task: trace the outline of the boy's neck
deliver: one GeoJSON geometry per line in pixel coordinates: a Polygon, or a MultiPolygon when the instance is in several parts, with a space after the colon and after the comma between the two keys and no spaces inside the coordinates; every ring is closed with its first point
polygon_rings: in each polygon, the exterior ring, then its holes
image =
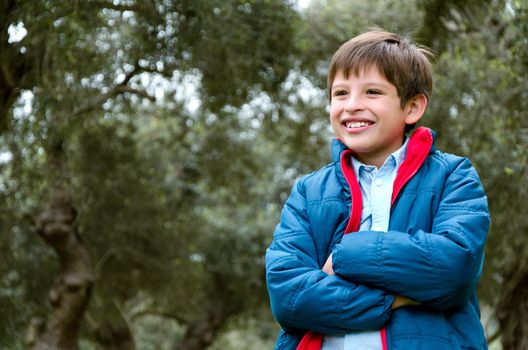
{"type": "Polygon", "coordinates": [[[363,164],[375,166],[378,169],[380,169],[388,158],[395,152],[401,148],[404,144],[406,139],[406,135],[403,135],[402,140],[402,142],[396,147],[394,149],[387,152],[382,153],[378,155],[374,154],[374,155],[371,154],[367,156],[369,157],[362,157],[361,154],[356,153],[355,152],[354,157],[363,164]]]}
{"type": "Polygon", "coordinates": [[[356,154],[355,153],[355,158],[360,162],[363,164],[367,165],[371,165],[376,167],[378,170],[384,164],[386,160],[390,155],[382,156],[378,158],[374,159],[363,159],[360,155],[356,154]]]}

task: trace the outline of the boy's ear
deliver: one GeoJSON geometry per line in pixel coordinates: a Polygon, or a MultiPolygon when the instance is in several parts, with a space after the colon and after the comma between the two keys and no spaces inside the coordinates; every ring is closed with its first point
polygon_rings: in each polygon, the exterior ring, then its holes
{"type": "Polygon", "coordinates": [[[405,110],[406,115],[405,118],[405,123],[410,125],[414,124],[419,121],[425,112],[427,105],[427,97],[423,94],[419,94],[415,96],[409,101],[408,100],[405,110]]]}

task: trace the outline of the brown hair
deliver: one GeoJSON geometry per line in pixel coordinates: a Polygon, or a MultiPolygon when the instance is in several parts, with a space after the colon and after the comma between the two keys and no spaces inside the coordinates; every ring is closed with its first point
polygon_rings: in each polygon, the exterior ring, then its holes
{"type": "Polygon", "coordinates": [[[331,88],[335,77],[338,72],[344,72],[346,77],[352,73],[357,76],[360,71],[374,66],[378,68],[388,81],[396,87],[403,108],[407,102],[417,95],[424,94],[428,99],[432,92],[432,69],[429,57],[433,57],[432,52],[427,48],[419,46],[396,34],[385,31],[379,28],[373,28],[353,38],[342,45],[334,54],[329,65],[327,82],[329,95],[331,100],[331,88]]]}

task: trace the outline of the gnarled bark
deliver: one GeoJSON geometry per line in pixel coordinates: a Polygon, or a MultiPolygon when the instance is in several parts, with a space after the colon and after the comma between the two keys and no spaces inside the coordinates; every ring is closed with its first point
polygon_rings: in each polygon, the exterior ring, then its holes
{"type": "Polygon", "coordinates": [[[97,342],[106,350],[136,350],[134,339],[130,329],[127,324],[123,322],[117,325],[106,324],[104,328],[98,329],[95,334],[97,342]]]}
{"type": "Polygon", "coordinates": [[[243,309],[243,301],[234,297],[224,280],[223,275],[213,272],[211,273],[212,281],[211,289],[207,292],[209,296],[203,306],[199,317],[187,324],[187,328],[183,339],[175,348],[175,350],[205,350],[215,341],[221,329],[231,317],[238,314],[243,309]]]}
{"type": "Polygon", "coordinates": [[[504,287],[496,312],[499,320],[501,333],[501,341],[505,350],[521,350],[528,349],[528,264],[521,258],[508,276],[505,276],[504,287]]]}
{"type": "Polygon", "coordinates": [[[175,350],[205,350],[213,343],[217,336],[218,332],[229,316],[222,309],[221,305],[210,305],[196,321],[189,323],[182,342],[176,346],[175,350]]]}
{"type": "Polygon", "coordinates": [[[76,230],[75,223],[76,213],[69,194],[64,187],[56,186],[45,208],[38,219],[37,226],[38,233],[51,248],[55,251],[59,258],[60,271],[50,291],[50,299],[53,309],[46,326],[36,338],[33,345],[34,350],[66,349],[71,350],[78,349],[78,330],[85,309],[88,303],[94,279],[93,265],[87,249],[76,230]]]}

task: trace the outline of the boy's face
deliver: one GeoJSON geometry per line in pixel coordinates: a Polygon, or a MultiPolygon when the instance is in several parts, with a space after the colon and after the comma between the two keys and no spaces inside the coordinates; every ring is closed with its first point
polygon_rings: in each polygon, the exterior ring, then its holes
{"type": "Polygon", "coordinates": [[[416,108],[413,108],[414,101],[410,101],[404,108],[401,107],[400,100],[395,86],[386,80],[376,67],[360,70],[359,76],[351,74],[348,78],[342,72],[338,71],[332,84],[331,93],[331,101],[330,120],[335,135],[349,148],[354,151],[358,160],[365,164],[381,166],[389,155],[401,147],[403,142],[403,136],[406,124],[415,123],[423,113],[416,119],[416,108]]]}

